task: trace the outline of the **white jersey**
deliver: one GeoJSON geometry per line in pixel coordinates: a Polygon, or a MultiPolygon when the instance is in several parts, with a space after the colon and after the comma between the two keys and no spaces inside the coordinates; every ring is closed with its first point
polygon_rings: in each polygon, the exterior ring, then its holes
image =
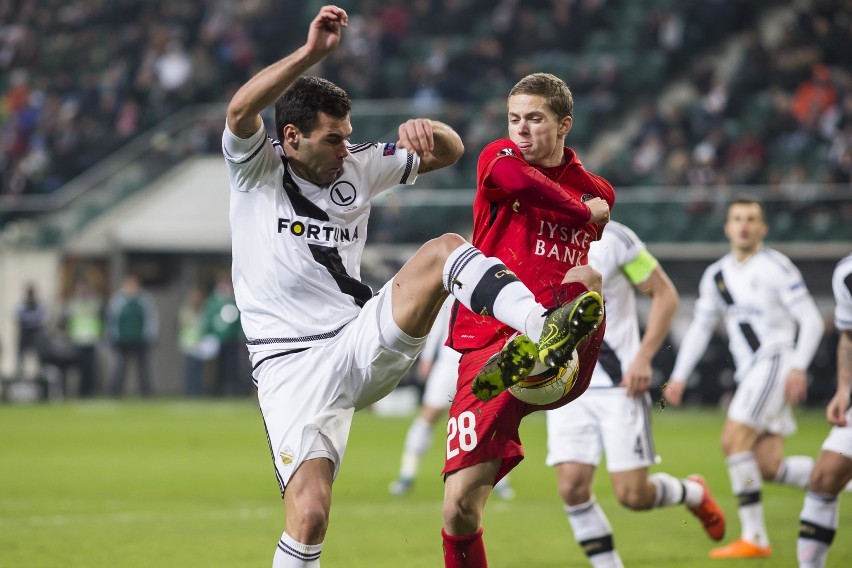
{"type": "Polygon", "coordinates": [[[731,252],[708,267],[702,276],[693,320],[680,346],[672,377],[679,380],[686,380],[699,360],[718,321],[724,317],[730,348],[736,367],[736,380],[741,380],[757,360],[784,350],[791,351],[795,348],[791,361],[793,368],[807,369],[816,351],[823,332],[822,319],[799,271],[787,257],[775,250],[764,247],[742,263],[738,263],[731,252]]]}
{"type": "Polygon", "coordinates": [[[253,352],[304,347],[320,344],[334,336],[357,315],[364,304],[373,294],[371,289],[360,281],[360,264],[366,238],[371,199],[383,191],[400,184],[413,184],[416,178],[420,160],[415,154],[396,149],[394,144],[367,143],[348,146],[349,155],[344,159],[343,175],[329,186],[321,187],[299,178],[286,163],[280,144],[268,138],[263,125],[248,140],[237,137],[226,126],[223,136],[223,150],[230,180],[230,221],[233,259],[232,274],[236,299],[249,350],[253,352]]]}
{"type": "Polygon", "coordinates": [[[832,286],[835,303],[834,319],[836,329],[840,331],[845,331],[852,330],[852,253],[844,258],[836,265],[832,279],[832,286]]]}
{"type": "MultiPolygon", "coordinates": [[[[836,329],[841,332],[852,330],[852,253],[838,262],[834,270],[832,278],[832,286],[835,303],[834,319],[836,329]]],[[[852,455],[852,407],[848,407],[845,414],[847,422],[847,426],[834,426],[821,447],[822,451],[828,451],[847,456],[852,455]]]]}
{"type": "Polygon", "coordinates": [[[640,336],[634,286],[642,283],[649,277],[658,264],[648,253],[644,244],[630,228],[611,220],[607,225],[600,240],[591,244],[588,257],[589,264],[601,273],[607,318],[606,329],[598,360],[591,379],[590,388],[601,388],[617,386],[639,350],[640,336]]]}
{"type": "Polygon", "coordinates": [[[444,409],[449,408],[456,391],[460,353],[444,344],[447,339],[452,306],[455,300],[454,296],[449,296],[442,306],[428,336],[421,356],[421,360],[433,362],[428,376],[423,396],[423,405],[433,408],[444,409]]]}

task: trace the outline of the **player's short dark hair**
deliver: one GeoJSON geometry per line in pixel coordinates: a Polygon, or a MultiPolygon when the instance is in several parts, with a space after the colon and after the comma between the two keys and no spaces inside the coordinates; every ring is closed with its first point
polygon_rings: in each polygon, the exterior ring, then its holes
{"type": "Polygon", "coordinates": [[[545,98],[550,109],[561,119],[567,116],[573,117],[573,99],[571,91],[563,80],[549,73],[533,73],[523,78],[511,89],[509,96],[524,94],[538,96],[545,98]]]}
{"type": "Polygon", "coordinates": [[[764,203],[759,199],[751,195],[741,194],[736,196],[729,202],[727,211],[730,211],[731,207],[735,205],[757,205],[760,211],[762,219],[765,222],[767,218],[764,203]]]}
{"type": "Polygon", "coordinates": [[[348,116],[351,110],[351,100],[345,91],[330,81],[322,78],[311,76],[302,76],[295,81],[278,99],[275,103],[275,124],[277,136],[283,137],[283,129],[288,123],[296,127],[306,136],[310,136],[311,132],[316,125],[318,112],[322,112],[332,117],[342,119],[348,116]]]}

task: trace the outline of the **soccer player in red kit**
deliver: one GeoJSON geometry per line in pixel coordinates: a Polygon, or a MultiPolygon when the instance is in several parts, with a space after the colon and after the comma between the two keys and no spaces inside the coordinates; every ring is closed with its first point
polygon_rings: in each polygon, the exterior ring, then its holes
{"type": "Polygon", "coordinates": [[[560,79],[547,73],[535,73],[520,80],[508,94],[508,138],[488,144],[479,156],[474,214],[473,243],[487,254],[497,257],[533,292],[540,303],[552,306],[574,303],[578,306],[567,311],[576,325],[575,334],[562,349],[578,352],[579,370],[573,387],[565,397],[549,406],[531,406],[513,397],[506,388],[530,372],[525,362],[535,357],[548,364],[565,354],[538,352],[546,342],[547,328],[535,344],[538,330],[529,321],[525,338],[489,315],[473,312],[456,303],[451,317],[449,345],[462,353],[457,390],[449,414],[442,532],[446,568],[487,567],[481,524],[482,514],[493,485],[524,459],[518,431],[522,417],[530,412],[563,406],[581,394],[588,386],[604,333],[599,274],[586,264],[590,242],[600,238],[615,198],[612,186],[604,179],[585,170],[573,150],[564,146],[564,140],[572,125],[573,100],[568,86],[560,79]]]}

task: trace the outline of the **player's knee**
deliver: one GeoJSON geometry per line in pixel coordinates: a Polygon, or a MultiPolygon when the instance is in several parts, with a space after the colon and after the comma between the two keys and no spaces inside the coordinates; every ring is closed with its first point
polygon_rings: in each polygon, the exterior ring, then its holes
{"type": "Polygon", "coordinates": [[[443,514],[444,526],[452,531],[452,534],[472,534],[479,528],[481,521],[481,514],[472,501],[464,498],[450,500],[445,500],[443,506],[443,514]]]}
{"type": "Polygon", "coordinates": [[[623,485],[615,487],[615,493],[618,500],[621,505],[631,510],[638,511],[652,509],[654,502],[653,496],[647,489],[648,485],[623,485]]]}
{"type": "Polygon", "coordinates": [[[720,446],[724,455],[726,456],[730,456],[745,450],[745,448],[742,448],[742,444],[738,443],[737,439],[733,436],[727,435],[723,433],[723,434],[720,440],[720,446]]]}
{"type": "Polygon", "coordinates": [[[574,266],[569,269],[564,278],[562,283],[573,282],[580,282],[589,290],[600,293],[602,289],[602,277],[601,273],[590,265],[574,266]]]}
{"type": "Polygon", "coordinates": [[[455,233],[446,233],[427,242],[423,247],[429,247],[431,252],[437,256],[438,260],[443,261],[455,250],[467,242],[463,237],[455,233]]]}
{"type": "Polygon", "coordinates": [[[558,489],[564,503],[571,506],[579,505],[588,502],[591,498],[591,491],[588,484],[569,478],[560,478],[558,481],[558,489]]]}
{"type": "Polygon", "coordinates": [[[808,485],[808,489],[815,492],[829,494],[837,494],[843,489],[847,482],[848,475],[841,471],[832,468],[822,467],[818,462],[810,474],[808,485]]]}
{"type": "Polygon", "coordinates": [[[416,254],[422,261],[421,265],[422,269],[433,271],[439,275],[442,271],[447,259],[451,253],[466,242],[464,238],[457,234],[453,233],[447,233],[430,240],[423,244],[416,254]]]}
{"type": "Polygon", "coordinates": [[[288,518],[288,528],[291,527],[296,534],[290,535],[300,542],[320,542],[323,540],[328,527],[329,517],[327,511],[320,504],[314,505],[306,504],[297,509],[296,514],[288,518]]]}

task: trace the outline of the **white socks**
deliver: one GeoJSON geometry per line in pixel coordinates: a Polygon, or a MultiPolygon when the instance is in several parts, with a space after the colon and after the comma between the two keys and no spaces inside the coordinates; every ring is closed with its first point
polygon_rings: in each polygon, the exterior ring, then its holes
{"type": "Polygon", "coordinates": [[[743,539],[761,546],[768,546],[769,542],[765,524],[761,500],[762,478],[756,460],[751,452],[741,452],[727,457],[727,463],[733,492],[739,501],[738,511],[741,524],[741,535],[743,539]]]}
{"type": "Polygon", "coordinates": [[[418,416],[411,425],[408,431],[405,442],[400,472],[399,473],[400,477],[404,479],[413,479],[417,474],[419,467],[420,458],[427,450],[431,444],[433,437],[433,430],[431,425],[425,420],[422,417],[418,416]]]}
{"type": "Polygon", "coordinates": [[[623,564],[614,546],[612,535],[612,528],[604,512],[592,497],[588,502],[573,506],[566,506],[565,510],[576,541],[580,544],[590,563],[595,568],[623,568],[623,564]]]}
{"type": "Polygon", "coordinates": [[[778,483],[803,489],[807,487],[810,474],[814,466],[814,459],[808,456],[791,456],[784,459],[779,468],[774,481],[778,483]]]}
{"type": "Polygon", "coordinates": [[[703,488],[697,482],[686,479],[678,479],[666,473],[655,473],[649,477],[649,481],[655,486],[656,492],[654,507],[659,508],[682,504],[693,508],[699,505],[703,497],[703,488]]]}
{"type": "Polygon", "coordinates": [[[800,568],[824,568],[828,552],[838,527],[839,507],[837,496],[808,491],[805,498],[803,507],[800,517],[800,530],[797,545],[797,555],[800,568]]]}
{"type": "Polygon", "coordinates": [[[322,550],[323,544],[309,545],[303,544],[296,541],[284,531],[277,547],[273,559],[272,568],[320,568],[320,555],[322,550]]]}
{"type": "Polygon", "coordinates": [[[466,242],[450,254],[443,268],[442,275],[444,289],[451,294],[474,313],[491,316],[528,336],[532,340],[537,342],[540,338],[543,321],[536,332],[533,326],[527,326],[528,320],[536,323],[535,317],[541,318],[546,310],[537,303],[533,294],[499,259],[485,256],[481,251],[466,242]]]}

